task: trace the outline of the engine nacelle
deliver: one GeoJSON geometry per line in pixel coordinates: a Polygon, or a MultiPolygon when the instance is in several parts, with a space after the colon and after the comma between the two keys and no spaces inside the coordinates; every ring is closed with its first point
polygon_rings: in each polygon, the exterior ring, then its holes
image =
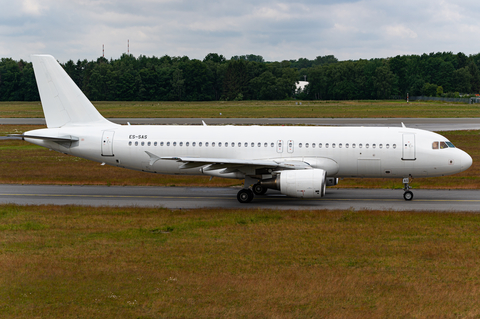
{"type": "Polygon", "coordinates": [[[319,198],[325,195],[326,181],[326,171],[322,169],[305,169],[303,170],[287,170],[279,172],[276,178],[269,181],[261,182],[261,185],[270,188],[278,189],[283,194],[294,197],[307,198],[319,198]]]}

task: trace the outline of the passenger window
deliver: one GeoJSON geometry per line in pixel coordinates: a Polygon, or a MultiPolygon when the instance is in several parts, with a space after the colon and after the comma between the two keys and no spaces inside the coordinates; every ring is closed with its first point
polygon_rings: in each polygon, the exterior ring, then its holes
{"type": "Polygon", "coordinates": [[[389,149],[389,144],[386,144],[386,148],[389,149]]]}
{"type": "Polygon", "coordinates": [[[321,148],[322,148],[322,143],[319,143],[318,147],[321,148]]]}
{"type": "Polygon", "coordinates": [[[175,142],[173,142],[173,146],[176,146],[177,143],[175,142]]]}
{"type": "Polygon", "coordinates": [[[379,144],[379,148],[382,149],[383,148],[383,144],[379,144]]]}
{"type": "Polygon", "coordinates": [[[352,145],[352,148],[356,148],[356,144],[354,142],[352,145]]]}
{"type": "Polygon", "coordinates": [[[392,145],[393,149],[396,149],[396,144],[394,144],[392,145]]]}
{"type": "Polygon", "coordinates": [[[199,142],[199,147],[203,146],[202,145],[202,142],[199,142]]]}
{"type": "Polygon", "coordinates": [[[160,142],[160,146],[164,146],[164,142],[162,142],[164,141],[160,142]]]}
{"type": "Polygon", "coordinates": [[[347,148],[349,148],[349,143],[346,143],[345,146],[347,148]]]}
{"type": "Polygon", "coordinates": [[[326,143],[325,146],[327,149],[329,147],[329,143],[326,143]]]}
{"type": "Polygon", "coordinates": [[[438,141],[434,141],[432,144],[432,149],[438,149],[439,147],[439,142],[438,141]]]}
{"type": "Polygon", "coordinates": [[[314,143],[312,143],[312,148],[315,148],[316,146],[316,144],[314,143]]]}
{"type": "Polygon", "coordinates": [[[302,143],[299,143],[299,148],[302,148],[302,143]]]}
{"type": "Polygon", "coordinates": [[[151,146],[151,142],[150,141],[146,144],[149,146],[151,146]]]}
{"type": "Polygon", "coordinates": [[[166,146],[170,146],[170,142],[167,142],[166,146]]]}
{"type": "Polygon", "coordinates": [[[195,147],[196,146],[196,142],[192,142],[192,146],[195,147]]]}
{"type": "Polygon", "coordinates": [[[129,144],[129,146],[132,146],[132,141],[130,141],[129,144]]]}
{"type": "Polygon", "coordinates": [[[359,147],[360,148],[362,148],[362,144],[360,142],[359,147]]]}
{"type": "Polygon", "coordinates": [[[159,145],[158,144],[155,140],[154,145],[155,146],[159,145]]]}
{"type": "Polygon", "coordinates": [[[271,143],[271,147],[274,147],[274,143],[271,143]]]}
{"type": "Polygon", "coordinates": [[[332,143],[332,148],[335,148],[336,146],[336,144],[334,143],[332,143]]]}
{"type": "Polygon", "coordinates": [[[255,143],[253,142],[251,142],[251,147],[254,147],[255,145],[255,143]]]}
{"type": "Polygon", "coordinates": [[[376,148],[376,144],[372,144],[372,148],[376,148]]]}
{"type": "Polygon", "coordinates": [[[306,143],[305,146],[307,148],[309,148],[309,143],[306,143]]]}
{"type": "Polygon", "coordinates": [[[233,143],[232,141],[231,146],[234,147],[235,145],[234,141],[233,143]]]}
{"type": "Polygon", "coordinates": [[[206,142],[205,145],[207,148],[209,146],[209,142],[206,142]]]}
{"type": "Polygon", "coordinates": [[[447,144],[445,142],[441,141],[440,144],[440,149],[443,149],[448,148],[447,144]]]}
{"type": "Polygon", "coordinates": [[[183,146],[183,142],[179,142],[179,146],[183,146]]]}
{"type": "Polygon", "coordinates": [[[212,142],[212,147],[215,147],[215,142],[212,142]]]}
{"type": "Polygon", "coordinates": [[[138,141],[136,141],[135,144],[135,146],[138,146],[138,141]]]}
{"type": "Polygon", "coordinates": [[[145,144],[146,143],[142,141],[141,144],[141,146],[144,146],[145,144]]]}
{"type": "Polygon", "coordinates": [[[264,147],[268,147],[268,143],[266,141],[264,144],[264,147]]]}
{"type": "Polygon", "coordinates": [[[342,143],[339,143],[339,148],[342,148],[342,143]]]}
{"type": "Polygon", "coordinates": [[[186,142],[186,146],[188,147],[189,146],[189,142],[186,142]]]}
{"type": "Polygon", "coordinates": [[[367,142],[366,147],[367,148],[369,148],[369,144],[367,142]]]}
{"type": "MultiPolygon", "coordinates": [[[[248,147],[248,143],[246,141],[244,144],[245,147],[248,147]]],[[[239,145],[240,147],[240,142],[239,145]]]]}

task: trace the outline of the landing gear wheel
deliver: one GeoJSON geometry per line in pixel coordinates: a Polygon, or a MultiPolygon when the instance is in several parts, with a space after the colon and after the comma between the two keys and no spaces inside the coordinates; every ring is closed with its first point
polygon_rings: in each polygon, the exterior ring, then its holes
{"type": "Polygon", "coordinates": [[[413,193],[410,191],[406,191],[403,196],[406,201],[409,201],[413,199],[413,193]]]}
{"type": "Polygon", "coordinates": [[[248,203],[252,201],[254,197],[254,194],[252,190],[248,189],[241,189],[237,194],[237,200],[241,203],[248,203]]]}
{"type": "Polygon", "coordinates": [[[259,184],[256,184],[252,186],[252,190],[255,195],[263,195],[267,192],[267,188],[259,184]]]}

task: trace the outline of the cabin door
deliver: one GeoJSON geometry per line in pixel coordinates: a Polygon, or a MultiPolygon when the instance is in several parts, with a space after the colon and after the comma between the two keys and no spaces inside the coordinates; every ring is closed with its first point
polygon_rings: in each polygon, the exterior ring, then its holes
{"type": "Polygon", "coordinates": [[[102,141],[102,149],[101,147],[102,156],[114,156],[113,151],[113,143],[114,131],[105,131],[103,132],[102,141]]]}
{"type": "Polygon", "coordinates": [[[415,134],[408,133],[409,134],[403,134],[402,155],[402,160],[414,160],[416,159],[415,140],[415,134]]]}

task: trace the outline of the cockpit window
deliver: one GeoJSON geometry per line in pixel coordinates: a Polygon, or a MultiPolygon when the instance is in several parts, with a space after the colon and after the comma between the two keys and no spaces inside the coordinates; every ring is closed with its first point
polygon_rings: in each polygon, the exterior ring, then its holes
{"type": "Polygon", "coordinates": [[[451,148],[455,148],[455,147],[451,142],[447,141],[435,141],[433,142],[432,143],[432,149],[442,149],[451,148]]]}

